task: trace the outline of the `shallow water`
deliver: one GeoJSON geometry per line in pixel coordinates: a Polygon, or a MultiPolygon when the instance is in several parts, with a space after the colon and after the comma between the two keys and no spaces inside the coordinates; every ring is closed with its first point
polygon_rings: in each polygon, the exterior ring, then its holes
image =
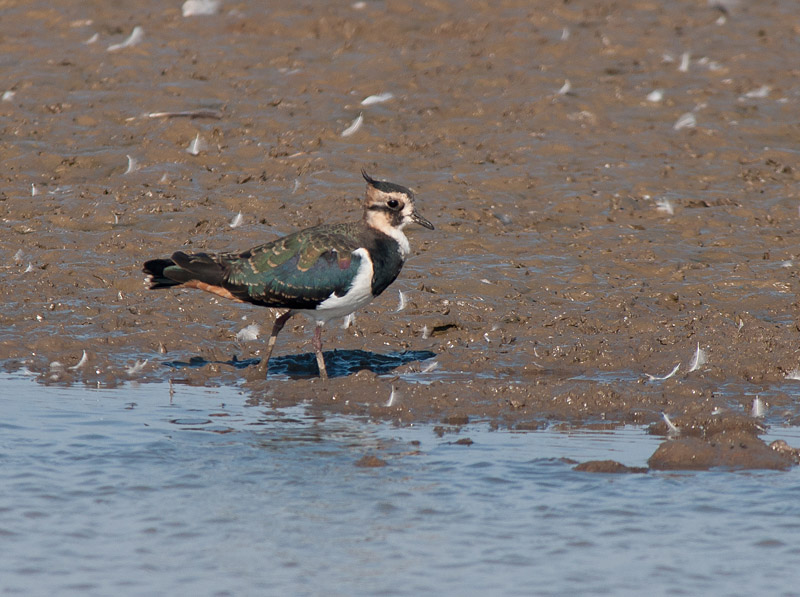
{"type": "Polygon", "coordinates": [[[574,472],[568,460],[611,459],[642,467],[660,440],[633,426],[611,431],[492,431],[479,424],[441,435],[428,425],[401,427],[349,417],[310,416],[301,405],[284,411],[246,405],[245,396],[231,388],[212,389],[173,385],[151,384],[113,390],[42,386],[19,374],[2,380],[5,419],[0,426],[0,536],[6,548],[0,564],[0,588],[4,594],[391,595],[446,594],[484,595],[647,594],[779,595],[795,593],[800,471],[609,475],[574,472]],[[354,466],[365,455],[377,456],[388,465],[369,468],[354,466]],[[473,445],[454,443],[468,436],[473,445]]]}

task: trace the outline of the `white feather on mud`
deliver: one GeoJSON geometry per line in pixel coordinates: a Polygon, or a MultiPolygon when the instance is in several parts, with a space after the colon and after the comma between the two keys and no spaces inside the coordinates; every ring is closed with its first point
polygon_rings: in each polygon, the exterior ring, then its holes
{"type": "Polygon", "coordinates": [[[422,331],[422,338],[425,339],[429,338],[430,337],[430,333],[429,329],[427,325],[424,325],[422,331]]]}
{"type": "Polygon", "coordinates": [[[398,312],[403,311],[406,307],[407,303],[406,299],[406,295],[401,289],[399,292],[398,290],[399,297],[399,301],[397,309],[396,307],[396,312],[398,312]]]}
{"type": "Polygon", "coordinates": [[[697,345],[696,350],[690,362],[688,371],[692,372],[698,369],[707,362],[707,352],[700,348],[700,345],[698,341],[697,345]]]}
{"type": "Polygon", "coordinates": [[[133,29],[129,37],[122,42],[117,44],[113,44],[107,48],[107,51],[112,52],[134,46],[140,43],[144,37],[144,29],[140,26],[136,25],[133,29]]]}
{"type": "Polygon", "coordinates": [[[765,405],[763,401],[757,395],[752,404],[750,413],[752,417],[757,418],[763,418],[766,413],[765,405]]]}
{"type": "Polygon", "coordinates": [[[363,123],[363,113],[361,113],[346,129],[341,132],[341,137],[347,137],[352,135],[356,133],[361,127],[363,123]]]}
{"type": "Polygon", "coordinates": [[[752,90],[743,94],[742,98],[751,99],[763,99],[769,96],[771,91],[771,87],[767,85],[764,85],[760,87],[752,90]]]}
{"type": "Polygon", "coordinates": [[[561,41],[565,41],[569,40],[570,36],[570,32],[569,28],[565,27],[562,30],[562,31],[560,39],[561,41]]]}
{"type": "Polygon", "coordinates": [[[696,127],[697,122],[696,117],[692,112],[688,112],[681,115],[677,120],[673,126],[673,130],[680,130],[686,128],[692,128],[696,127]]]}
{"type": "Polygon", "coordinates": [[[671,372],[664,376],[658,376],[652,375],[648,373],[645,373],[649,380],[654,381],[662,381],[668,379],[672,377],[676,374],[680,366],[679,362],[671,371],[671,372]]]}
{"type": "Polygon", "coordinates": [[[683,72],[684,73],[688,72],[690,63],[690,52],[684,52],[681,56],[681,60],[678,68],[679,72],[683,72]]]}
{"type": "Polygon", "coordinates": [[[385,406],[387,407],[391,407],[395,404],[394,403],[396,399],[397,401],[398,395],[394,386],[392,386],[389,398],[385,406]]]}
{"type": "Polygon", "coordinates": [[[655,89],[649,93],[646,97],[647,101],[653,103],[657,103],[662,101],[664,96],[664,91],[661,89],[655,89]]]}
{"type": "Polygon", "coordinates": [[[95,33],[82,43],[86,45],[90,45],[96,43],[99,39],[99,33],[95,33]]]}
{"type": "Polygon", "coordinates": [[[258,337],[260,332],[260,326],[257,324],[250,324],[241,329],[236,335],[236,341],[241,342],[253,341],[259,338],[258,337]]]}
{"type": "Polygon", "coordinates": [[[151,118],[189,118],[191,119],[200,118],[222,119],[223,114],[222,110],[210,109],[196,109],[194,110],[170,111],[153,112],[146,114],[146,117],[151,118]]]}
{"type": "Polygon", "coordinates": [[[439,364],[437,361],[433,361],[425,366],[421,371],[421,373],[428,373],[432,372],[438,368],[439,364]]]}
{"type": "Polygon", "coordinates": [[[195,138],[190,144],[186,150],[186,152],[194,156],[196,156],[206,149],[206,144],[201,138],[199,133],[197,133],[195,138]]]}
{"type": "Polygon", "coordinates": [[[23,251],[22,249],[18,249],[16,253],[14,254],[13,259],[16,263],[20,263],[21,262],[24,255],[23,251]]]}
{"type": "Polygon", "coordinates": [[[13,100],[15,95],[16,95],[16,92],[12,90],[8,90],[2,93],[2,101],[9,102],[13,100]]]}
{"type": "Polygon", "coordinates": [[[135,364],[131,366],[126,368],[127,375],[132,376],[137,374],[141,372],[147,364],[149,360],[145,359],[147,360],[141,361],[137,360],[135,364]]]}
{"type": "Polygon", "coordinates": [[[240,226],[243,222],[244,218],[242,213],[238,212],[236,216],[234,216],[234,217],[228,225],[232,228],[236,228],[240,226]]]}
{"type": "Polygon", "coordinates": [[[680,435],[680,428],[673,423],[665,412],[662,412],[662,417],[666,424],[668,428],[668,434],[671,436],[680,435]]]}
{"type": "Polygon", "coordinates": [[[800,368],[795,368],[787,373],[785,378],[789,380],[800,381],[800,368]]]}
{"type": "Polygon", "coordinates": [[[129,174],[135,171],[140,167],[136,159],[130,155],[126,155],[127,161],[127,166],[124,172],[125,175],[129,174]]]}
{"type": "Polygon", "coordinates": [[[220,6],[220,0],[186,0],[182,6],[182,17],[199,16],[215,15],[218,11],[220,6]]]}
{"type": "Polygon", "coordinates": [[[31,184],[31,195],[32,197],[38,195],[38,190],[35,184],[31,184]]]}
{"type": "Polygon", "coordinates": [[[344,317],[344,320],[342,325],[342,329],[347,329],[353,324],[355,317],[354,318],[354,313],[350,313],[344,317]]]}
{"type": "Polygon", "coordinates": [[[561,96],[565,95],[571,91],[572,85],[571,87],[571,82],[567,79],[565,79],[565,81],[561,88],[557,91],[556,95],[561,96]]]}
{"type": "Polygon", "coordinates": [[[664,213],[668,215],[674,215],[674,208],[673,204],[670,200],[666,199],[656,199],[655,203],[657,211],[664,213]]]}
{"type": "Polygon", "coordinates": [[[375,104],[382,103],[392,100],[395,96],[389,92],[379,94],[371,95],[367,97],[361,101],[361,105],[366,106],[375,104]]]}
{"type": "Polygon", "coordinates": [[[84,366],[86,363],[88,359],[87,354],[85,350],[83,350],[82,356],[78,363],[75,365],[68,368],[71,370],[76,370],[84,366]]]}

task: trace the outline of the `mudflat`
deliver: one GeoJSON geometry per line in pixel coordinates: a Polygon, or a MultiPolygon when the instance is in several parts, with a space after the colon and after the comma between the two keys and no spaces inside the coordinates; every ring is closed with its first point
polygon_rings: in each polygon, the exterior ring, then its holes
{"type": "Polygon", "coordinates": [[[796,66],[796,4],[790,0],[755,3],[645,2],[597,3],[406,1],[296,5],[255,1],[223,2],[209,15],[182,16],[181,7],[148,0],[129,7],[96,1],[56,7],[37,0],[7,4],[0,27],[5,89],[0,89],[1,221],[0,362],[6,370],[30,369],[44,382],[113,386],[130,381],[241,385],[248,400],[279,405],[307,402],[314,408],[407,422],[435,420],[447,427],[478,420],[521,430],[550,425],[651,424],[658,433],[682,432],[708,447],[731,437],[742,461],[703,460],[705,466],[789,466],[795,453],[773,449],[777,460],[745,447],[763,423],[797,425],[800,363],[798,320],[798,110],[800,74],[796,66]],[[437,229],[407,228],[413,252],[398,280],[345,328],[326,328],[325,343],[332,380],[317,379],[309,326],[298,317],[281,333],[270,378],[243,381],[261,354],[275,313],[194,291],[148,291],[141,270],[143,261],[175,251],[239,251],[314,224],[360,218],[364,166],[373,176],[415,188],[419,209],[437,229]],[[261,327],[256,341],[236,335],[252,323],[261,327]]]}

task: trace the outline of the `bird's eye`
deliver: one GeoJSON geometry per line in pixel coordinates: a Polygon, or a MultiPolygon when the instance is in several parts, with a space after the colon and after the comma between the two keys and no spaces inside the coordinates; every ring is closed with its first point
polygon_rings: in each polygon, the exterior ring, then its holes
{"type": "Polygon", "coordinates": [[[399,204],[398,200],[394,199],[391,199],[387,201],[388,208],[395,209],[397,208],[399,204]]]}

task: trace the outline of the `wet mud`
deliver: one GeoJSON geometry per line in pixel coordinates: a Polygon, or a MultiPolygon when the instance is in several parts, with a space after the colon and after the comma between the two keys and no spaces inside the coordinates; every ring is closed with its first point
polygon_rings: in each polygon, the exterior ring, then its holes
{"type": "Polygon", "coordinates": [[[82,383],[92,387],[170,379],[175,383],[242,386],[246,400],[280,406],[304,402],[311,408],[399,421],[480,421],[521,430],[551,425],[649,425],[666,436],[664,413],[682,434],[652,458],[652,467],[681,468],[682,451],[701,456],[702,466],[761,467],[792,459],[758,440],[759,428],[741,428],[742,418],[772,426],[797,425],[800,357],[798,306],[798,100],[796,4],[790,0],[763,2],[467,2],[388,1],[299,4],[223,1],[215,15],[183,17],[179,6],[146,1],[137,4],[9,2],[0,23],[3,63],[0,213],[0,363],[7,370],[29,369],[44,383],[82,383]],[[419,209],[437,229],[408,228],[412,254],[398,280],[344,329],[332,324],[324,333],[331,380],[318,380],[307,323],[293,319],[278,340],[270,379],[247,379],[261,353],[274,314],[195,291],[147,291],[141,262],[184,251],[238,251],[312,224],[360,218],[361,169],[417,190],[419,209]],[[695,421],[722,421],[724,436],[691,434],[695,421]],[[246,342],[238,333],[251,323],[260,325],[260,339],[246,342]],[[731,461],[717,452],[740,452],[731,461]]]}

